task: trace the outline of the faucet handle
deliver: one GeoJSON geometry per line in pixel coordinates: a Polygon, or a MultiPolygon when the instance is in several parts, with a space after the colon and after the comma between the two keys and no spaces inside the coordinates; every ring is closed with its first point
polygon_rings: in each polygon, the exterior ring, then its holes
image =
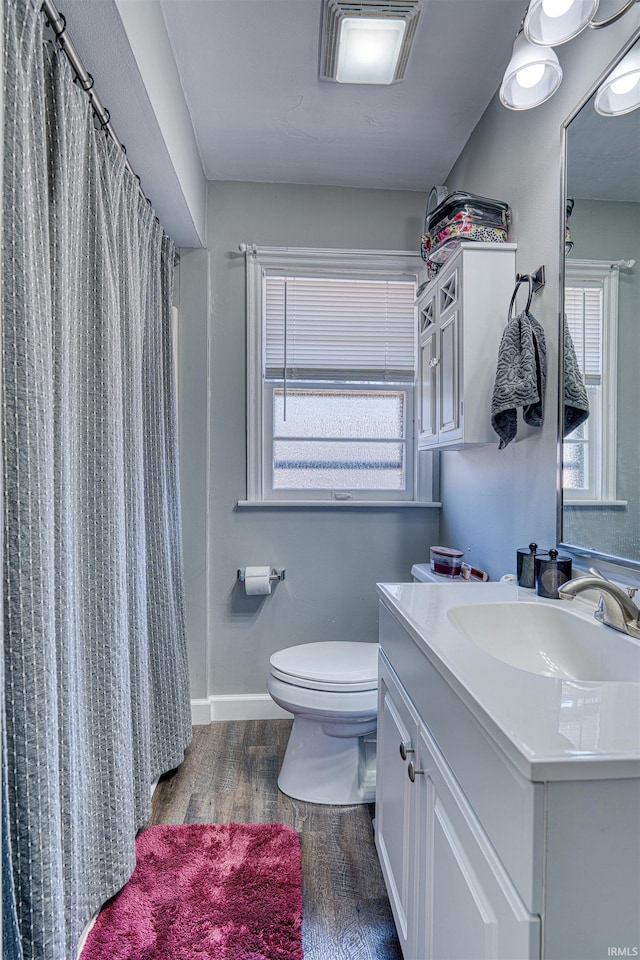
{"type": "MultiPolygon", "coordinates": [[[[609,582],[607,578],[595,567],[589,568],[589,573],[593,576],[599,579],[609,582]]],[[[633,600],[639,588],[637,587],[626,587],[627,593],[630,599],[633,600]]]]}

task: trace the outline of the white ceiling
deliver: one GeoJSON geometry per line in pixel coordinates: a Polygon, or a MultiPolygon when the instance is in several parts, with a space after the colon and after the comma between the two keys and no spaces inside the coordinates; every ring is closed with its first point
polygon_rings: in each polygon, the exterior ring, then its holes
{"type": "Polygon", "coordinates": [[[527,0],[424,0],[418,31],[404,82],[387,86],[344,85],[319,80],[319,47],[323,0],[160,0],[207,179],[285,182],[422,190],[443,182],[500,83],[527,0]]]}
{"type": "MultiPolygon", "coordinates": [[[[110,110],[115,129],[163,225],[181,246],[200,246],[203,241],[204,204],[189,194],[181,162],[185,151],[193,158],[191,186],[201,178],[200,194],[204,198],[205,184],[197,151],[208,179],[311,183],[426,191],[443,182],[499,85],[527,0],[426,0],[405,81],[388,87],[346,86],[318,80],[322,0],[63,0],[69,33],[89,71],[94,75],[99,96],[110,110]],[[196,139],[187,136],[173,114],[164,125],[150,94],[181,104],[188,127],[188,108],[196,139]],[[160,93],[149,86],[149,60],[161,85],[160,93]],[[139,21],[135,53],[128,28],[132,18],[139,21]],[[171,43],[176,64],[165,64],[171,43]]],[[[617,135],[611,136],[611,121],[600,121],[595,129],[593,111],[586,107],[570,126],[569,155],[571,190],[575,195],[630,200],[629,183],[640,189],[638,113],[613,121],[617,135]],[[622,142],[627,131],[632,145],[622,142]]]]}

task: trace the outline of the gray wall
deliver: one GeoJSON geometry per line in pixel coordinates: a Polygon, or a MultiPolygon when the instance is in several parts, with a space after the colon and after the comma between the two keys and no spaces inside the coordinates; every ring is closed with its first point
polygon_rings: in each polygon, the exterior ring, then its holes
{"type": "Polygon", "coordinates": [[[427,557],[428,546],[433,542],[455,543],[494,578],[515,568],[515,550],[532,540],[549,547],[556,539],[558,305],[560,284],[561,126],[640,21],[640,9],[634,9],[619,23],[603,31],[588,31],[558,51],[566,76],[553,100],[533,111],[514,114],[493,100],[447,180],[448,186],[508,201],[513,211],[511,238],[518,242],[517,269],[528,273],[544,262],[548,281],[532,310],[546,329],[549,361],[545,423],[541,431],[519,430],[518,440],[502,451],[492,446],[442,454],[442,517],[439,531],[437,510],[395,509],[236,509],[236,502],[245,496],[245,346],[244,261],[238,254],[238,243],[389,249],[418,249],[427,194],[320,187],[218,182],[209,185],[207,227],[208,264],[196,252],[182,257],[180,298],[180,395],[181,461],[192,698],[200,699],[216,693],[239,694],[264,693],[269,655],[280,647],[311,640],[340,639],[374,640],[376,635],[375,581],[408,579],[411,563],[427,557]],[[236,568],[265,561],[287,568],[287,580],[266,600],[244,597],[236,585],[236,568]]]}
{"type": "Polygon", "coordinates": [[[409,580],[411,563],[427,559],[429,545],[437,541],[438,508],[236,508],[236,502],[246,497],[245,416],[245,266],[237,247],[241,241],[267,245],[419,250],[427,194],[293,185],[216,182],[209,185],[207,236],[208,252],[183,252],[180,270],[179,403],[184,543],[192,698],[201,699],[214,694],[264,694],[270,654],[283,647],[312,640],[377,640],[376,581],[409,580]],[[286,568],[286,578],[268,598],[247,598],[236,582],[236,568],[265,563],[286,568]],[[208,281],[212,290],[208,312],[206,306],[208,281]]]}
{"type": "MultiPolygon", "coordinates": [[[[556,49],[564,71],[563,85],[551,100],[532,111],[509,112],[494,98],[447,179],[449,190],[460,189],[509,202],[514,214],[510,238],[518,243],[517,270],[528,274],[544,262],[547,274],[546,288],[535,298],[532,311],[546,330],[549,366],[544,428],[498,451],[497,445],[442,455],[441,498],[443,503],[441,539],[462,546],[493,578],[515,569],[515,550],[533,540],[549,548],[556,540],[557,424],[557,382],[561,236],[561,126],[640,23],[640,10],[634,8],[624,19],[602,31],[586,31],[573,41],[556,49]]],[[[508,303],[503,306],[506,323],[508,303]]]]}
{"type": "Polygon", "coordinates": [[[189,660],[191,697],[206,697],[206,676],[208,657],[206,638],[208,634],[207,605],[208,590],[207,543],[208,416],[208,380],[209,254],[206,249],[182,249],[180,253],[180,266],[176,273],[175,299],[179,307],[178,336],[178,421],[184,570],[185,580],[185,613],[189,660]]]}

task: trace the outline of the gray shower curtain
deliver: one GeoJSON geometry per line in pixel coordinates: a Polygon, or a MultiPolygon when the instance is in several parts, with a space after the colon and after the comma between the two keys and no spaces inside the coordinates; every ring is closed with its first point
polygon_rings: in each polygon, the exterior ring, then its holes
{"type": "Polygon", "coordinates": [[[181,761],[191,733],[183,607],[176,445],[170,327],[174,250],[124,164],[123,153],[95,126],[87,96],[74,84],[72,70],[56,44],[46,39],[39,0],[5,0],[4,49],[5,65],[2,376],[4,538],[3,551],[4,697],[6,736],[3,746],[3,955],[11,960],[73,960],[80,931],[98,907],[124,884],[134,867],[134,835],[149,816],[151,782],[181,761]]]}

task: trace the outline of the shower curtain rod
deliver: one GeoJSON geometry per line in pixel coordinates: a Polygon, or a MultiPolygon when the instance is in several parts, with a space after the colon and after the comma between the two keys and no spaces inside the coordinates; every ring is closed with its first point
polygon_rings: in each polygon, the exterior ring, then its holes
{"type": "Polygon", "coordinates": [[[84,66],[73,44],[66,33],[66,21],[64,15],[58,11],[52,0],[42,0],[41,8],[61,47],[69,61],[83,90],[87,93],[93,110],[96,115],[101,126],[125,155],[125,166],[138,181],[138,189],[142,198],[151,205],[151,201],[146,196],[141,186],[140,179],[131,166],[126,155],[126,149],[115,133],[110,121],[110,113],[101,102],[93,87],[94,81],[84,66]]]}

